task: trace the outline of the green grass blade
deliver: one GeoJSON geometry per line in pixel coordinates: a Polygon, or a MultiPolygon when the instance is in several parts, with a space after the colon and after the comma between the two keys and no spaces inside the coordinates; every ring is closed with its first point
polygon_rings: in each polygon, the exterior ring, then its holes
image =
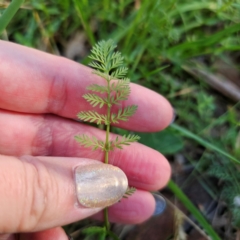
{"type": "Polygon", "coordinates": [[[173,60],[175,56],[176,52],[184,58],[188,58],[197,56],[202,55],[207,53],[211,53],[216,49],[212,47],[218,44],[224,39],[235,34],[240,31],[240,24],[235,24],[231,26],[230,26],[211,35],[206,37],[202,37],[202,38],[195,41],[190,42],[186,41],[172,47],[167,50],[167,54],[169,58],[173,60]],[[213,49],[208,49],[211,48],[213,49]]]}
{"type": "Polygon", "coordinates": [[[175,195],[184,205],[193,215],[199,223],[204,229],[209,236],[214,240],[221,240],[221,239],[211,226],[204,217],[199,210],[195,207],[191,201],[176,184],[171,180],[170,181],[168,184],[168,187],[175,195]]]}
{"type": "Polygon", "coordinates": [[[13,0],[8,7],[4,12],[0,18],[0,34],[2,34],[2,33],[5,29],[9,23],[20,7],[24,1],[25,0],[13,0]]]}
{"type": "MultiPolygon", "coordinates": [[[[75,0],[73,1],[77,12],[77,14],[79,17],[81,21],[87,35],[88,39],[92,46],[93,45],[95,44],[95,39],[92,31],[88,20],[85,18],[88,18],[84,15],[86,15],[84,12],[84,8],[87,8],[85,7],[83,2],[78,0],[75,0]]],[[[89,6],[88,6],[89,8],[91,7],[89,6]]]]}
{"type": "Polygon", "coordinates": [[[234,162],[240,164],[240,160],[239,160],[233,156],[221,149],[212,144],[200,137],[184,128],[179,126],[175,124],[172,124],[170,127],[173,129],[177,130],[181,135],[194,140],[200,144],[208,149],[215,151],[219,153],[228,158],[234,162]]]}

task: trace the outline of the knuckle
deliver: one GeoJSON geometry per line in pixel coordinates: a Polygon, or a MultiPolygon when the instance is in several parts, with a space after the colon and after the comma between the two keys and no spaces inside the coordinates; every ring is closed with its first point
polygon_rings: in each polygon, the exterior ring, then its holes
{"type": "Polygon", "coordinates": [[[49,99],[48,104],[46,108],[47,111],[55,114],[59,114],[65,106],[67,98],[67,92],[66,79],[65,72],[62,71],[62,69],[66,69],[66,60],[62,58],[58,58],[58,59],[55,64],[56,71],[53,71],[53,73],[51,77],[50,75],[51,83],[50,81],[50,86],[48,98],[49,99]]]}
{"type": "Polygon", "coordinates": [[[31,231],[39,227],[48,217],[48,212],[49,207],[54,207],[52,203],[53,201],[54,194],[58,188],[56,183],[50,173],[46,166],[35,158],[30,156],[21,157],[21,162],[22,160],[25,175],[24,180],[24,184],[25,186],[23,194],[25,194],[25,199],[21,213],[20,221],[18,228],[19,231],[31,231]]]}

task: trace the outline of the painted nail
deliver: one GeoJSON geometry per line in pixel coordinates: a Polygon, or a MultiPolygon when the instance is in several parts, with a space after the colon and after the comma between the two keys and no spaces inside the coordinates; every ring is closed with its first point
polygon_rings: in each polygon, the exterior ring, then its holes
{"type": "Polygon", "coordinates": [[[166,207],[166,202],[164,198],[160,195],[156,194],[152,194],[155,200],[156,205],[155,206],[155,210],[153,214],[153,216],[161,215],[164,211],[166,207]]]}
{"type": "Polygon", "coordinates": [[[174,123],[175,120],[177,115],[176,111],[173,107],[173,115],[172,120],[170,124],[174,123]]]}
{"type": "Polygon", "coordinates": [[[78,200],[80,204],[86,207],[93,208],[97,208],[99,207],[104,208],[113,204],[117,202],[122,198],[126,191],[128,186],[128,181],[126,176],[124,172],[120,169],[111,165],[107,164],[103,164],[99,163],[100,164],[95,164],[80,166],[75,169],[75,176],[77,196],[78,200]]]}

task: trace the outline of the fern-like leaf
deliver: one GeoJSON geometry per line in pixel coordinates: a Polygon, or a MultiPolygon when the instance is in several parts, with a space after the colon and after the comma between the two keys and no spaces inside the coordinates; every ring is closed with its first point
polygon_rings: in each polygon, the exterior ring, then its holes
{"type": "MultiPolygon", "coordinates": [[[[126,75],[128,69],[127,68],[122,66],[123,64],[124,56],[123,58],[120,52],[113,52],[113,51],[116,47],[116,46],[112,40],[107,40],[109,41],[102,41],[95,45],[91,51],[92,54],[88,57],[94,61],[89,64],[89,65],[99,71],[97,74],[102,75],[98,73],[110,74],[113,78],[121,78],[126,75]]],[[[109,79],[105,76],[104,77],[105,79],[109,79]]]]}
{"type": "Polygon", "coordinates": [[[108,81],[112,80],[112,79],[110,75],[100,71],[96,70],[95,71],[94,69],[93,74],[95,74],[103,78],[108,81]]]}
{"type": "Polygon", "coordinates": [[[128,187],[127,190],[124,195],[123,198],[127,198],[132,195],[133,195],[136,190],[136,188],[132,187],[128,187]]]}
{"type": "Polygon", "coordinates": [[[92,122],[96,122],[97,124],[101,124],[103,123],[107,125],[108,121],[107,123],[107,116],[102,114],[100,114],[95,111],[83,111],[81,112],[77,115],[80,120],[92,122]]]}
{"type": "Polygon", "coordinates": [[[112,52],[116,47],[116,46],[112,40],[104,41],[104,40],[99,42],[92,48],[91,52],[92,54],[88,57],[90,58],[97,61],[105,63],[110,52],[112,52]]]}
{"type": "Polygon", "coordinates": [[[108,91],[107,87],[106,86],[102,86],[97,84],[92,84],[90,85],[85,89],[100,93],[102,94],[103,93],[107,93],[108,91]]]}
{"type": "Polygon", "coordinates": [[[113,123],[117,123],[120,121],[118,120],[127,121],[128,119],[128,118],[135,114],[135,113],[137,109],[137,105],[131,105],[119,110],[117,114],[111,114],[111,120],[113,123]]]}
{"type": "Polygon", "coordinates": [[[107,104],[106,100],[102,98],[95,94],[93,94],[87,93],[89,94],[84,94],[83,97],[85,99],[94,107],[98,106],[98,104],[101,109],[105,103],[106,104],[107,104]]]}
{"type": "Polygon", "coordinates": [[[130,94],[130,91],[129,80],[118,80],[117,83],[112,83],[111,86],[111,90],[116,92],[114,96],[111,97],[111,104],[119,104],[120,100],[121,101],[127,100],[130,94]]]}
{"type": "Polygon", "coordinates": [[[116,91],[114,92],[121,91],[126,89],[130,89],[130,80],[127,78],[123,78],[123,79],[115,81],[116,82],[111,83],[111,91],[116,91]]]}
{"type": "Polygon", "coordinates": [[[101,64],[97,62],[93,62],[89,63],[89,65],[90,66],[96,69],[101,70],[104,72],[106,69],[106,68],[105,64],[101,64]]]}
{"type": "Polygon", "coordinates": [[[126,67],[120,67],[115,70],[111,72],[111,76],[115,79],[120,79],[124,77],[124,75],[125,77],[128,71],[128,68],[126,67]]]}
{"type": "Polygon", "coordinates": [[[124,135],[120,138],[117,136],[115,140],[110,142],[110,149],[113,150],[115,148],[123,149],[123,146],[126,145],[130,145],[130,143],[138,141],[141,138],[137,135],[131,134],[128,135],[124,135]]]}
{"type": "Polygon", "coordinates": [[[109,41],[101,41],[95,45],[91,51],[92,54],[88,57],[95,61],[93,63],[92,61],[89,65],[101,71],[105,72],[109,72],[110,70],[110,66],[112,66],[108,63],[112,61],[116,62],[119,57],[111,59],[112,58],[108,56],[112,56],[111,52],[116,48],[116,46],[112,40],[107,40],[109,41]]]}
{"type": "MultiPolygon", "coordinates": [[[[118,63],[122,64],[124,59],[121,55],[121,54],[118,50],[117,52],[113,52],[109,54],[108,59],[108,61],[112,60],[114,64],[118,64],[118,63]]],[[[116,48],[116,45],[115,46],[116,48]]]]}
{"type": "Polygon", "coordinates": [[[115,69],[113,68],[117,68],[122,65],[123,65],[123,63],[124,57],[122,57],[120,52],[114,52],[110,54],[108,58],[108,62],[109,60],[111,64],[110,65],[110,70],[115,69]]]}
{"type": "Polygon", "coordinates": [[[104,146],[105,144],[102,140],[98,140],[95,136],[89,137],[88,135],[82,134],[83,135],[79,135],[75,136],[76,141],[80,143],[80,145],[82,145],[87,148],[87,147],[91,147],[93,149],[91,150],[95,150],[99,149],[104,150],[104,146]]]}
{"type": "Polygon", "coordinates": [[[112,96],[111,99],[111,105],[116,104],[118,105],[120,101],[122,101],[127,100],[130,93],[130,87],[128,91],[118,91],[115,96],[112,96]]]}
{"type": "MultiPolygon", "coordinates": [[[[98,94],[90,93],[84,95],[82,97],[94,107],[98,106],[101,108],[106,105],[107,114],[101,114],[95,111],[83,111],[78,114],[78,118],[84,121],[93,122],[100,124],[104,123],[107,127],[106,134],[106,142],[100,140],[93,136],[81,135],[74,137],[78,142],[85,147],[90,147],[94,150],[100,149],[105,152],[105,163],[109,164],[109,151],[116,149],[116,148],[121,149],[125,146],[140,139],[139,136],[131,134],[118,137],[109,142],[110,126],[111,123],[117,123],[120,121],[126,121],[137,111],[137,106],[135,105],[128,106],[120,109],[116,113],[112,113],[111,110],[112,105],[118,104],[122,101],[127,100],[130,94],[130,80],[125,77],[129,68],[123,66],[123,61],[124,59],[120,52],[113,52],[116,46],[112,40],[107,41],[102,41],[96,44],[91,51],[89,58],[93,60],[89,65],[94,68],[93,73],[106,80],[106,86],[95,84],[88,86],[87,89],[98,94]],[[98,96],[103,93],[102,97],[98,96]]],[[[108,237],[115,240],[119,240],[117,236],[109,230],[108,213],[104,214],[105,220],[105,228],[94,227],[84,231],[88,234],[95,236],[99,239],[104,239],[108,237]]],[[[132,187],[129,187],[124,196],[125,198],[132,195],[136,189],[132,187]]]]}

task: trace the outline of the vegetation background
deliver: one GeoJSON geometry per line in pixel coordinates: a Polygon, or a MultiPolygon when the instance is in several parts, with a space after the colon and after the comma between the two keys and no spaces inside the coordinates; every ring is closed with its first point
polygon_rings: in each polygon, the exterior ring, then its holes
{"type": "MultiPolygon", "coordinates": [[[[141,142],[165,154],[171,163],[173,171],[172,178],[167,188],[161,192],[169,200],[168,207],[163,216],[153,218],[140,226],[112,226],[122,239],[158,239],[162,240],[169,239],[240,239],[240,176],[239,172],[240,154],[240,56],[240,0],[138,0],[105,0],[101,1],[87,0],[26,0],[0,38],[69,58],[84,64],[90,61],[86,58],[92,45],[100,40],[112,39],[118,43],[119,49],[125,57],[129,70],[129,77],[132,81],[152,89],[165,96],[175,108],[177,116],[176,122],[163,132],[147,134],[140,132],[141,142]]],[[[91,222],[87,220],[65,227],[69,233],[91,222]]],[[[6,0],[0,0],[0,14],[11,4],[6,0]]],[[[113,129],[121,134],[123,130],[113,129]]]]}

